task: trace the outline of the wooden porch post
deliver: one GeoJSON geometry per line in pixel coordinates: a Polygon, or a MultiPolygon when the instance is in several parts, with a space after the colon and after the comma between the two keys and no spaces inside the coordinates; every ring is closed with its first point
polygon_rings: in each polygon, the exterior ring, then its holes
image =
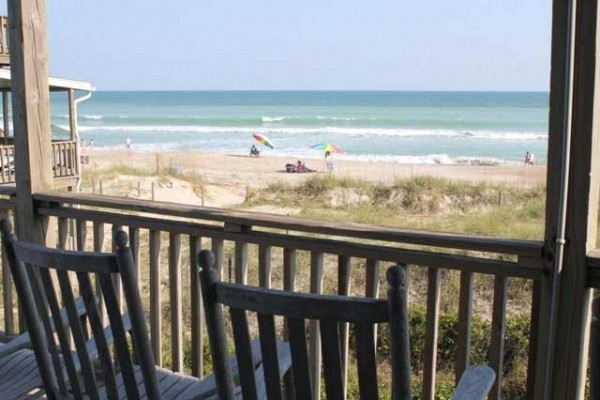
{"type": "Polygon", "coordinates": [[[2,94],[3,118],[3,129],[4,133],[2,137],[7,138],[10,136],[9,132],[10,128],[9,119],[9,108],[8,101],[9,103],[8,95],[8,91],[3,89],[2,94]]]}
{"type": "MultiPolygon", "coordinates": [[[[586,254],[595,247],[598,210],[598,198],[600,187],[600,119],[600,64],[595,61],[600,52],[600,41],[598,33],[598,0],[579,0],[576,7],[575,24],[575,37],[573,49],[573,78],[570,165],[567,205],[566,232],[566,241],[558,295],[558,309],[552,380],[550,394],[552,399],[583,399],[588,341],[591,292],[586,286],[586,254]]],[[[549,163],[559,161],[550,158],[549,163]]]]}
{"type": "Polygon", "coordinates": [[[15,172],[17,197],[16,202],[16,223],[17,233],[20,239],[40,244],[44,243],[46,226],[44,219],[37,215],[31,194],[51,189],[53,185],[50,123],[46,28],[46,0],[8,0],[11,59],[13,119],[15,137],[15,172]]]}
{"type": "Polygon", "coordinates": [[[552,11],[552,35],[550,83],[547,181],[544,247],[543,262],[548,273],[534,283],[539,297],[534,297],[534,308],[537,321],[531,321],[538,326],[531,339],[530,357],[533,359],[528,378],[528,397],[537,400],[549,399],[553,359],[552,344],[555,338],[553,328],[556,324],[556,317],[553,322],[553,309],[556,309],[558,285],[560,276],[559,271],[555,271],[556,266],[555,261],[556,239],[559,235],[562,194],[562,177],[566,169],[563,160],[569,157],[565,145],[568,137],[570,123],[572,66],[571,61],[572,6],[576,0],[554,0],[552,11]]]}
{"type": "Polygon", "coordinates": [[[77,117],[75,113],[74,94],[74,90],[69,88],[68,93],[68,98],[69,116],[70,138],[70,140],[75,140],[76,138],[76,119],[77,117]]]}

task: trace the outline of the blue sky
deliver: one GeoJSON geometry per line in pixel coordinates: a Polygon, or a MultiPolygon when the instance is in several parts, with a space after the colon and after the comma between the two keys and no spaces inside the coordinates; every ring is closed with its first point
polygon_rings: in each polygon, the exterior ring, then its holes
{"type": "Polygon", "coordinates": [[[62,0],[47,2],[48,11],[50,72],[54,75],[92,80],[99,90],[236,89],[381,90],[548,90],[549,72],[551,3],[547,0],[436,0],[422,1],[378,0],[304,0],[300,1],[248,0],[105,0],[101,1],[62,0]]]}

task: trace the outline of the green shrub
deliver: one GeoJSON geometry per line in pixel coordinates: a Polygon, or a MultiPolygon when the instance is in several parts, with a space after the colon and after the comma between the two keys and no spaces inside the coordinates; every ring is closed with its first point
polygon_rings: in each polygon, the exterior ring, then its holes
{"type": "MultiPolygon", "coordinates": [[[[504,380],[503,391],[508,398],[513,399],[525,398],[525,384],[528,356],[528,339],[530,326],[528,315],[512,315],[506,318],[506,331],[504,349],[504,380]]],[[[458,335],[458,314],[446,313],[441,313],[439,318],[438,335],[437,371],[453,376],[455,366],[458,335]]],[[[411,362],[412,370],[418,377],[424,368],[424,353],[426,337],[426,310],[422,307],[413,307],[409,312],[409,330],[411,350],[411,362]]],[[[491,322],[473,315],[471,333],[471,364],[477,364],[488,365],[491,335],[491,322]]],[[[390,346],[388,325],[381,325],[378,330],[378,356],[382,359],[389,359],[390,346]]],[[[442,400],[450,398],[454,387],[454,383],[442,379],[438,384],[436,399],[442,400]]],[[[421,383],[414,378],[414,392],[417,397],[421,391],[421,383]]]]}

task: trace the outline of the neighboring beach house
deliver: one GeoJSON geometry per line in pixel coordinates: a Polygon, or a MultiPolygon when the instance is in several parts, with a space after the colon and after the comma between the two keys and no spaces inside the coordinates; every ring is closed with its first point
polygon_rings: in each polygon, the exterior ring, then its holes
{"type": "MultiPolygon", "coordinates": [[[[77,187],[80,178],[81,164],[81,152],[77,126],[77,104],[90,98],[91,94],[95,89],[92,83],[83,81],[53,77],[48,78],[50,92],[67,92],[69,128],[65,129],[52,125],[52,155],[53,175],[55,179],[55,187],[59,188],[68,187],[77,187]]],[[[3,117],[0,134],[0,184],[15,184],[15,177],[14,158],[15,154],[14,141],[14,133],[11,128],[11,107],[9,94],[12,89],[12,83],[10,67],[10,52],[8,44],[8,20],[6,16],[0,16],[0,91],[2,95],[2,113],[3,117]]]]}

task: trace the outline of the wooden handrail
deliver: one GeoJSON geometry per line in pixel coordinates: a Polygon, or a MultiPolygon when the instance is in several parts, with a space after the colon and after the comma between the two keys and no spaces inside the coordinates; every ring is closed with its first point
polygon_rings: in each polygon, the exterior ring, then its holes
{"type": "Polygon", "coordinates": [[[161,202],[91,194],[51,191],[33,195],[36,201],[107,208],[171,216],[215,221],[233,225],[280,229],[284,230],[374,240],[427,246],[516,255],[535,258],[542,257],[543,242],[534,240],[508,239],[422,231],[400,229],[359,224],[316,221],[286,216],[244,211],[236,211],[217,208],[161,202]]]}
{"type": "Polygon", "coordinates": [[[544,271],[541,266],[537,267],[511,262],[478,257],[437,252],[407,249],[369,244],[363,244],[332,239],[308,237],[292,235],[257,231],[245,232],[234,232],[226,230],[219,226],[183,221],[167,220],[163,218],[131,215],[94,210],[78,209],[68,207],[40,206],[36,209],[40,215],[68,218],[111,224],[118,226],[131,226],[158,232],[164,231],[247,243],[269,245],[300,250],[317,251],[355,257],[393,262],[399,260],[411,264],[498,275],[528,278],[538,278],[544,271]]]}

